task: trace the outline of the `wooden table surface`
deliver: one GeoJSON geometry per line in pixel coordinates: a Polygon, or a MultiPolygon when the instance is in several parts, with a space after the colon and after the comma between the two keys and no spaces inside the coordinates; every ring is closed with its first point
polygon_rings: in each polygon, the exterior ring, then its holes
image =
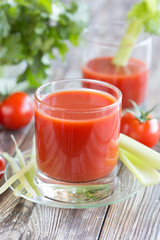
{"type": "MultiPolygon", "coordinates": [[[[21,198],[16,198],[10,189],[0,196],[0,240],[18,240],[22,239],[39,240],[110,240],[118,239],[127,240],[160,240],[160,184],[153,187],[143,188],[135,195],[131,198],[119,203],[104,207],[78,210],[76,209],[63,209],[39,205],[21,198]]],[[[124,0],[87,0],[91,10],[91,22],[105,24],[108,20],[117,19],[124,19],[129,8],[136,1],[124,0]]],[[[158,37],[153,37],[153,55],[151,72],[150,76],[147,106],[152,106],[156,103],[160,103],[160,96],[159,92],[160,86],[160,56],[159,52],[160,40],[158,37]]],[[[15,149],[10,137],[12,132],[22,150],[31,147],[31,141],[34,131],[33,121],[29,126],[19,131],[10,132],[0,128],[0,148],[3,150],[13,154],[15,149]]],[[[80,68],[80,52],[78,48],[71,50],[67,57],[67,62],[62,64],[59,60],[55,61],[53,71],[53,78],[56,79],[72,77],[81,77],[80,68]]],[[[158,151],[160,151],[160,141],[155,148],[158,151]]],[[[157,113],[159,108],[158,106],[157,113]]]]}

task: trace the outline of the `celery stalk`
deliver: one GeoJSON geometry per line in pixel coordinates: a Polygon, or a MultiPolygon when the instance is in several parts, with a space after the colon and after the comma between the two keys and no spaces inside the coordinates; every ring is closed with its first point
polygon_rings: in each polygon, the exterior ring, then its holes
{"type": "Polygon", "coordinates": [[[122,39],[120,46],[112,62],[114,65],[119,66],[125,66],[127,63],[130,57],[133,47],[133,46],[135,43],[142,28],[143,24],[140,19],[138,22],[137,20],[132,22],[131,22],[128,27],[126,31],[125,35],[122,39]]]}
{"type": "MultiPolygon", "coordinates": [[[[30,172],[25,173],[25,177],[29,183],[36,193],[38,195],[42,195],[42,192],[40,190],[35,184],[33,180],[35,176],[36,172],[36,166],[34,169],[33,167],[30,171],[30,172]]],[[[17,156],[20,167],[22,168],[26,165],[25,160],[23,154],[18,147],[18,146],[14,137],[14,136],[11,135],[13,142],[14,142],[17,156]]],[[[33,146],[32,150],[31,159],[33,156],[33,151],[35,154],[35,141],[33,137],[33,146]]]]}
{"type": "MultiPolygon", "coordinates": [[[[33,167],[35,166],[35,161],[31,161],[33,162],[28,163],[24,168],[20,170],[20,169],[12,176],[0,187],[0,194],[4,192],[9,186],[10,188],[10,184],[11,186],[15,181],[19,179],[23,186],[27,191],[27,189],[24,179],[26,178],[22,177],[22,176],[33,167]]],[[[33,193],[30,190],[30,189],[29,187],[28,192],[29,192],[33,193]]],[[[35,194],[34,192],[33,194],[35,194]]]]}
{"type": "MultiPolygon", "coordinates": [[[[13,141],[14,141],[16,152],[16,156],[15,158],[11,157],[8,153],[3,152],[3,157],[8,161],[12,168],[15,173],[0,189],[0,193],[2,193],[4,191],[17,180],[19,180],[19,185],[15,188],[14,193],[16,196],[20,196],[21,194],[21,192],[24,188],[26,191],[26,196],[31,197],[39,195],[43,195],[43,193],[35,183],[34,181],[35,181],[36,166],[35,155],[30,155],[30,162],[26,164],[24,157],[18,146],[14,137],[12,136],[13,141]],[[18,163],[17,161],[18,159],[18,163]]],[[[33,141],[33,146],[32,153],[34,152],[35,154],[35,145],[33,141]]]]}
{"type": "Polygon", "coordinates": [[[21,192],[24,188],[24,187],[22,183],[20,183],[14,190],[14,195],[17,196],[21,196],[21,192]]]}
{"type": "MultiPolygon", "coordinates": [[[[43,193],[40,189],[34,182],[34,181],[36,174],[36,164],[35,167],[30,169],[30,171],[25,174],[26,177],[28,181],[37,194],[39,196],[43,195],[43,193]]],[[[33,142],[32,148],[32,152],[30,157],[30,161],[34,160],[35,161],[36,152],[35,141],[35,136],[33,136],[33,139],[32,144],[33,142]]],[[[22,152],[21,154],[23,155],[22,152]]]]}
{"type": "MultiPolygon", "coordinates": [[[[22,195],[22,191],[24,188],[23,184],[20,183],[15,189],[14,191],[14,195],[17,197],[20,197],[22,195]]],[[[29,193],[27,191],[25,195],[27,198],[31,198],[33,196],[29,193]]]]}
{"type": "MultiPolygon", "coordinates": [[[[19,180],[24,186],[24,187],[28,193],[29,192],[31,195],[35,196],[37,195],[36,192],[29,183],[25,177],[25,176],[22,175],[19,179],[19,180]]],[[[11,157],[8,153],[3,153],[3,157],[9,162],[15,173],[19,172],[20,170],[20,166],[19,168],[18,164],[15,159],[11,157]]],[[[34,163],[35,165],[35,160],[34,163]]]]}
{"type": "Polygon", "coordinates": [[[154,185],[160,182],[160,174],[156,169],[149,167],[151,166],[145,163],[145,162],[128,152],[123,149],[120,148],[119,151],[119,157],[120,159],[134,175],[144,186],[149,186],[154,185]]]}
{"type": "Polygon", "coordinates": [[[125,66],[127,63],[129,59],[134,45],[138,37],[142,30],[153,34],[160,35],[160,16],[159,1],[157,0],[142,0],[141,2],[134,5],[130,11],[128,15],[129,24],[124,36],[121,41],[120,46],[112,62],[114,65],[119,66],[125,66]]]}
{"type": "Polygon", "coordinates": [[[123,134],[120,134],[119,141],[119,147],[125,150],[143,161],[148,165],[153,168],[160,170],[160,153],[159,153],[148,147],[127,136],[123,134]]]}
{"type": "Polygon", "coordinates": [[[20,167],[23,168],[26,164],[22,153],[18,147],[18,146],[15,139],[13,135],[11,135],[11,137],[15,145],[15,146],[17,157],[18,158],[20,167]]]}

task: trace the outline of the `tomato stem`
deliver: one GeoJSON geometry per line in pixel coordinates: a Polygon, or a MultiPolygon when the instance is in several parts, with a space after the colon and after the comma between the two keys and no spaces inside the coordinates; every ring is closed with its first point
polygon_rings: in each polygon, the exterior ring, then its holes
{"type": "Polygon", "coordinates": [[[138,121],[139,119],[139,122],[143,123],[147,121],[152,119],[152,117],[149,117],[149,115],[157,106],[157,104],[154,106],[149,110],[145,112],[144,110],[140,109],[140,108],[134,101],[130,100],[130,102],[131,102],[133,106],[133,110],[128,109],[127,112],[129,112],[135,116],[138,121]]]}

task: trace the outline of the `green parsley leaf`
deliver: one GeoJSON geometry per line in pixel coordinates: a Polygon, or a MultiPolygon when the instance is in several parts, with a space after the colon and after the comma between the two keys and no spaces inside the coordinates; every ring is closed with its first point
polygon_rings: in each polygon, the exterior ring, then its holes
{"type": "Polygon", "coordinates": [[[5,65],[12,65],[17,64],[24,60],[26,61],[27,67],[24,73],[17,78],[17,83],[27,80],[31,87],[36,87],[43,83],[48,77],[48,70],[50,66],[49,64],[51,59],[55,58],[54,49],[57,49],[63,60],[68,50],[68,44],[78,45],[81,33],[87,23],[87,17],[83,17],[88,14],[85,10],[82,15],[81,5],[76,2],[72,2],[68,5],[66,5],[60,1],[54,0],[17,0],[7,1],[7,0],[0,3],[0,66],[5,65]],[[47,63],[43,61],[45,57],[48,58],[47,63]]]}

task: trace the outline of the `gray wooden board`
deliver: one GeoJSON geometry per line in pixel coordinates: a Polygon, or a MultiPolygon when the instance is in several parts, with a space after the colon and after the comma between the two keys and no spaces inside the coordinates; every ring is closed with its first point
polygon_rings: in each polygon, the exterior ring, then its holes
{"type": "MultiPolygon", "coordinates": [[[[8,240],[12,239],[17,240],[23,239],[36,240],[94,240],[98,239],[103,240],[121,239],[126,240],[160,240],[160,185],[147,188],[142,188],[135,196],[120,203],[115,204],[108,207],[104,207],[92,209],[75,210],[65,209],[61,209],[39,205],[23,199],[14,197],[11,190],[7,190],[4,194],[0,195],[0,239],[4,240],[8,240]]],[[[91,23],[99,23],[104,24],[108,21],[114,19],[125,19],[126,14],[131,5],[137,1],[123,0],[103,0],[95,1],[88,0],[84,2],[89,3],[91,14],[91,23]]],[[[160,56],[159,52],[160,40],[158,37],[153,37],[153,57],[149,83],[147,106],[152,106],[156,103],[160,103],[160,96],[159,92],[160,86],[160,56]]],[[[69,77],[75,77],[77,78],[81,76],[80,69],[80,49],[71,48],[71,52],[67,54],[67,62],[61,63],[59,59],[53,63],[53,72],[52,79],[59,79],[69,77]]],[[[13,134],[22,150],[31,147],[31,141],[34,131],[32,122],[28,127],[18,131],[6,131],[0,128],[0,148],[13,154],[15,149],[9,134],[13,134]]],[[[160,143],[154,148],[160,152],[160,143]]],[[[154,113],[160,114],[159,106],[154,113]]]]}

